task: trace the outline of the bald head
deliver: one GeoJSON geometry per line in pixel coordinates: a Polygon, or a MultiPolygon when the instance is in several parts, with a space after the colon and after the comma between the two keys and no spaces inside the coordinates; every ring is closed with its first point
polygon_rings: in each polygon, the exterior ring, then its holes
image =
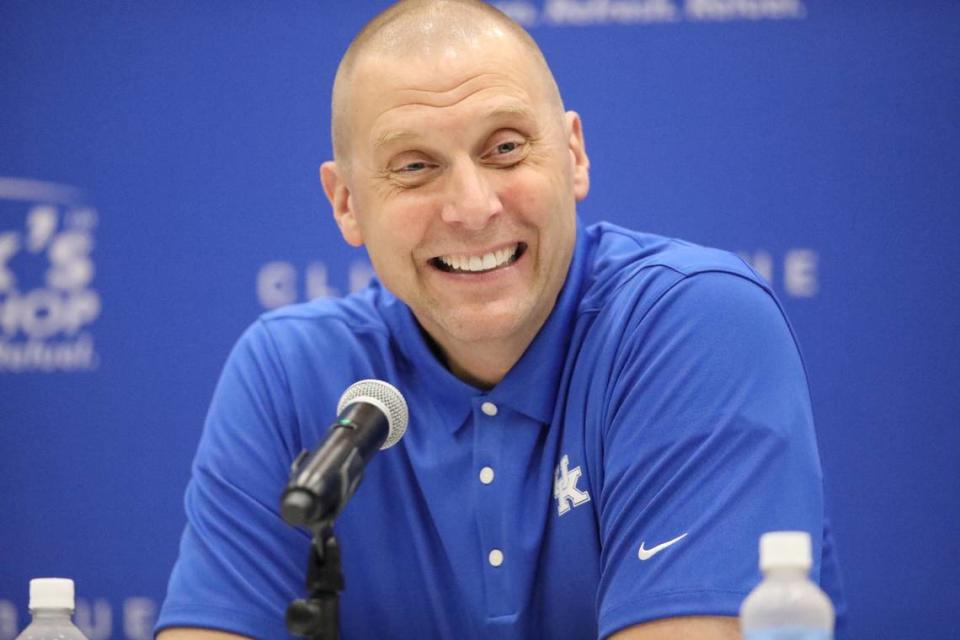
{"type": "Polygon", "coordinates": [[[496,8],[480,0],[401,0],[381,13],[368,23],[354,39],[340,62],[333,87],[331,132],[335,159],[345,170],[349,164],[351,140],[353,135],[351,114],[356,110],[353,87],[356,69],[366,61],[374,59],[402,60],[414,57],[425,58],[443,56],[445,51],[484,46],[492,37],[505,38],[520,46],[520,50],[528,54],[550,88],[549,92],[559,115],[563,112],[562,102],[553,76],[539,47],[525,30],[496,8]]]}

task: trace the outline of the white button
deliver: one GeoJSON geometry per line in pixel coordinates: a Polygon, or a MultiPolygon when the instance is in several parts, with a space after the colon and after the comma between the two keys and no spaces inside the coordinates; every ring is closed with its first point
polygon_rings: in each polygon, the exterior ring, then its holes
{"type": "Polygon", "coordinates": [[[486,466],[481,469],[479,476],[480,481],[484,484],[487,485],[491,484],[494,479],[495,474],[493,468],[486,466]]]}
{"type": "Polygon", "coordinates": [[[495,567],[498,567],[502,565],[504,558],[502,551],[498,549],[494,549],[490,551],[488,556],[488,560],[491,565],[495,567]]]}
{"type": "Polygon", "coordinates": [[[493,416],[497,415],[498,409],[496,405],[490,402],[484,402],[481,406],[482,412],[488,416],[493,416]]]}

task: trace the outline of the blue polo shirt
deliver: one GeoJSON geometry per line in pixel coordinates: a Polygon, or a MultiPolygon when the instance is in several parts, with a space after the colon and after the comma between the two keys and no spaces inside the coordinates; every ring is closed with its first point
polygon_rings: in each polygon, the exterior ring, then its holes
{"type": "Polygon", "coordinates": [[[212,402],[185,499],[188,520],[157,627],[184,626],[216,628],[258,638],[287,638],[283,620],[287,603],[303,594],[309,535],[282,522],[277,509],[292,461],[301,450],[318,444],[335,416],[338,397],[355,380],[374,377],[395,384],[409,403],[410,423],[402,442],[374,457],[358,490],[336,523],[347,585],[340,602],[342,638],[597,638],[642,621],[681,615],[736,615],[741,601],[758,581],[757,540],[765,530],[800,529],[814,533],[814,572],[842,614],[838,574],[824,512],[821,473],[804,370],[793,333],[769,288],[735,255],[606,224],[578,228],[576,247],[566,282],[550,318],[522,357],[496,388],[482,391],[454,377],[435,356],[408,307],[376,283],[357,295],[299,305],[264,314],[241,338],[227,361],[212,402]]]}

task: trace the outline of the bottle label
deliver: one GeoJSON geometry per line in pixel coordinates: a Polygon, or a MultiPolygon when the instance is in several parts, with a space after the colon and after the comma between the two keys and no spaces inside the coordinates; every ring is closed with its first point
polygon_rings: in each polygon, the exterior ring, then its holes
{"type": "Polygon", "coordinates": [[[833,640],[833,635],[832,631],[805,627],[781,627],[783,628],[763,629],[753,630],[745,632],[744,636],[744,640],[833,640]]]}

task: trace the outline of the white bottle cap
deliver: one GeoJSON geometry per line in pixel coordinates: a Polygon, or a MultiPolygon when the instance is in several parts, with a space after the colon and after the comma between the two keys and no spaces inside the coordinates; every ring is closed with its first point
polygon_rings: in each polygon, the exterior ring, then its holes
{"type": "Polygon", "coordinates": [[[39,578],[30,580],[30,589],[29,610],[34,611],[40,609],[65,609],[74,610],[74,583],[72,579],[58,578],[39,578]]]}
{"type": "Polygon", "coordinates": [[[812,546],[810,534],[804,531],[774,531],[763,534],[760,538],[760,568],[762,572],[774,568],[795,568],[809,570],[812,565],[812,546]]]}

